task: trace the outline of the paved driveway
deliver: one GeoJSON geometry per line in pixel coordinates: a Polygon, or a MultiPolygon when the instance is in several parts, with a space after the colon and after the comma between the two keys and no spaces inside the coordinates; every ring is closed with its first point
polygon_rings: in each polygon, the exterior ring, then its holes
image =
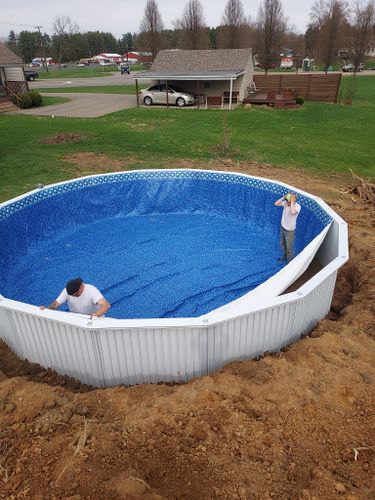
{"type": "Polygon", "coordinates": [[[76,117],[98,117],[110,113],[119,111],[125,109],[136,107],[136,95],[117,94],[81,93],[49,93],[44,96],[54,96],[67,98],[71,101],[62,104],[50,105],[50,106],[20,110],[19,113],[33,115],[76,117]]]}

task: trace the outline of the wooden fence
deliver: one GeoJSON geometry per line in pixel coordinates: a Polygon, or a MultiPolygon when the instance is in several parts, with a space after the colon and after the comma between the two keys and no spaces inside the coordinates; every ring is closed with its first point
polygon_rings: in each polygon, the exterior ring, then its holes
{"type": "Polygon", "coordinates": [[[333,74],[271,74],[263,75],[255,74],[254,77],[256,88],[266,92],[274,90],[280,93],[283,89],[290,88],[294,90],[295,96],[302,96],[305,100],[316,101],[332,102],[336,103],[337,101],[341,78],[341,73],[335,73],[333,74]]]}

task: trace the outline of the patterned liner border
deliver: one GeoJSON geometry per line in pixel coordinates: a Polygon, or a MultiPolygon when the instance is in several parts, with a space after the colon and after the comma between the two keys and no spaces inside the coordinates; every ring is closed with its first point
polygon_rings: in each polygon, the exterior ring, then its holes
{"type": "MultiPolygon", "coordinates": [[[[276,183],[251,177],[246,177],[240,174],[235,174],[201,171],[187,171],[167,170],[163,171],[157,170],[158,171],[138,172],[124,172],[116,174],[93,176],[70,181],[57,186],[42,188],[37,192],[31,194],[27,194],[19,200],[0,206],[0,221],[15,213],[48,198],[75,190],[82,189],[97,185],[144,180],[171,180],[176,179],[209,180],[243,185],[260,189],[282,195],[285,191],[284,187],[276,183]]],[[[298,199],[306,207],[315,214],[318,219],[326,226],[332,222],[332,217],[327,214],[316,201],[306,196],[301,194],[298,199]]]]}

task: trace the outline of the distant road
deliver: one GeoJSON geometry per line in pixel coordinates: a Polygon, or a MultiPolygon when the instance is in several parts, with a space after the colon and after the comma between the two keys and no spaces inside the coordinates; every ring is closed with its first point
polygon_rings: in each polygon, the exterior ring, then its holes
{"type": "Polygon", "coordinates": [[[36,88],[52,88],[63,87],[65,88],[81,86],[96,86],[119,85],[131,85],[135,84],[134,76],[139,72],[130,73],[130,75],[124,74],[122,75],[118,72],[110,76],[85,78],[65,78],[41,79],[37,78],[35,81],[29,82],[29,86],[31,89],[36,88]]]}
{"type": "MultiPolygon", "coordinates": [[[[65,87],[63,88],[82,86],[95,86],[118,85],[132,85],[135,83],[134,78],[139,72],[135,72],[128,75],[126,74],[122,75],[119,71],[110,76],[86,78],[73,78],[51,79],[47,79],[43,80],[38,78],[34,81],[29,83],[30,88],[52,88],[65,87]]],[[[366,70],[356,74],[359,75],[375,75],[375,71],[366,70]]],[[[295,72],[272,72],[271,74],[295,74],[295,72]]],[[[325,72],[320,72],[316,71],[311,74],[322,74],[325,72]]],[[[349,76],[353,73],[341,73],[345,76],[349,76]]],[[[254,74],[259,75],[264,73],[257,71],[254,74]]],[[[340,73],[338,72],[330,72],[327,74],[336,73],[340,73]]],[[[142,83],[150,83],[146,81],[142,81],[142,83]]],[[[302,75],[302,72],[298,73],[302,75]]]]}

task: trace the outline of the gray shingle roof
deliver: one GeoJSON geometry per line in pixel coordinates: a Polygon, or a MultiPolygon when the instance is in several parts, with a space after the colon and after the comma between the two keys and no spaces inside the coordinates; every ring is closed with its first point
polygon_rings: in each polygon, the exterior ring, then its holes
{"type": "Polygon", "coordinates": [[[0,43],[0,65],[1,65],[22,64],[22,60],[4,44],[0,43]]]}
{"type": "Polygon", "coordinates": [[[243,71],[252,55],[251,48],[247,49],[206,50],[163,50],[159,51],[151,67],[151,71],[167,71],[182,72],[201,71],[214,70],[218,71],[223,70],[227,70],[237,72],[243,71]]]}

